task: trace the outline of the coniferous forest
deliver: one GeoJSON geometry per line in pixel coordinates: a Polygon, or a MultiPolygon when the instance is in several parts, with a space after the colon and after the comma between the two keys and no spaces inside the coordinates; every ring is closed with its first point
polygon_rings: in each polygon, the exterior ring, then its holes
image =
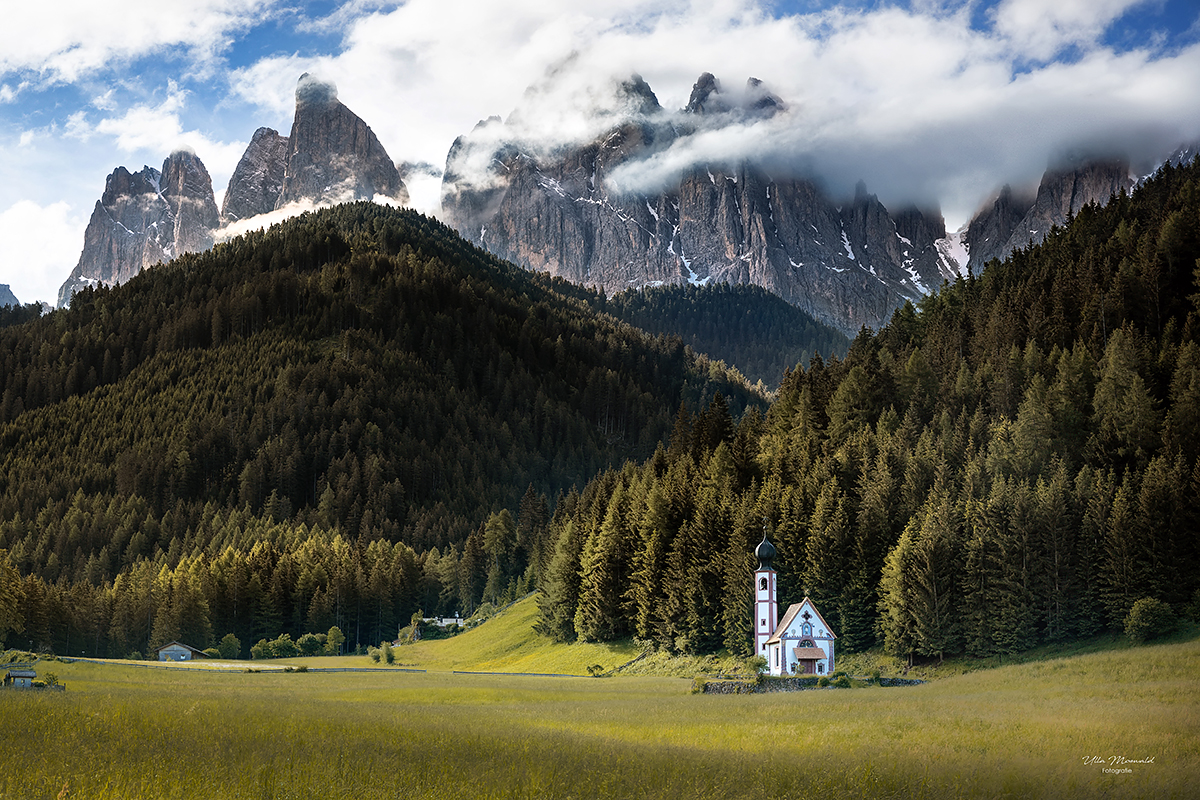
{"type": "Polygon", "coordinates": [[[351,645],[390,639],[415,610],[450,613],[539,591],[540,631],[559,640],[637,637],[679,652],[749,651],[751,552],[767,528],[777,548],[782,604],[811,595],[849,652],[880,644],[900,655],[1006,654],[1119,626],[1136,599],[1154,596],[1181,611],[1198,603],[1200,560],[1200,165],[1164,169],[1130,195],[1085,209],[1045,241],[896,313],[883,331],[862,331],[842,357],[811,342],[812,357],[785,373],[769,407],[733,369],[694,353],[679,337],[645,334],[596,310],[605,302],[589,291],[497,262],[423,216],[362,204],[322,211],[142,273],[123,287],[82,292],[68,310],[0,327],[0,547],[9,551],[0,582],[0,625],[12,645],[120,656],[178,638],[201,648],[232,632],[243,642],[342,627],[351,645]]]}
{"type": "Polygon", "coordinates": [[[1000,655],[1120,627],[1135,600],[1149,596],[1196,614],[1200,598],[1200,163],[1184,168],[1165,167],[1131,197],[1117,197],[1104,207],[1089,206],[1045,241],[898,312],[881,332],[859,334],[844,359],[818,359],[787,374],[765,419],[749,413],[737,423],[720,409],[678,416],[668,444],[649,459],[607,472],[557,511],[550,531],[556,547],[542,583],[540,630],[560,640],[637,636],[670,650],[706,653],[722,647],[748,654],[754,548],[767,528],[777,548],[781,608],[810,595],[849,653],[880,644],[899,656],[1000,655]]]}
{"type": "Polygon", "coordinates": [[[36,648],[121,655],[180,638],[203,646],[231,631],[244,643],[339,625],[355,644],[391,639],[416,609],[447,605],[467,613],[481,601],[529,590],[525,550],[500,560],[482,525],[491,513],[533,495],[541,505],[624,458],[649,456],[668,431],[679,404],[702,405],[719,393],[737,412],[764,402],[737,373],[689,352],[678,338],[652,337],[592,311],[577,295],[589,292],[499,262],[421,215],[360,203],[305,216],[144,272],[121,288],[84,290],[67,310],[0,328],[0,543],[22,578],[12,640],[36,648]]]}
{"type": "Polygon", "coordinates": [[[757,285],[706,284],[702,286],[654,286],[621,292],[609,298],[597,295],[595,307],[652,334],[679,336],[692,349],[735,366],[750,382],[776,389],[786,370],[808,363],[814,355],[845,357],[850,342],[840,331],[823,324],[778,296],[757,285]]]}

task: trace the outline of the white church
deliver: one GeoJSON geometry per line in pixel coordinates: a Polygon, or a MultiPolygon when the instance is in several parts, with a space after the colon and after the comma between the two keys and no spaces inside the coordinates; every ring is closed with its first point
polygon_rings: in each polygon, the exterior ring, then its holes
{"type": "Polygon", "coordinates": [[[759,563],[755,572],[754,635],[755,653],[766,657],[770,674],[774,676],[791,675],[828,675],[834,670],[834,641],[837,637],[808,597],[790,606],[780,621],[778,617],[776,573],[771,564],[777,552],[764,533],[763,540],[754,551],[759,563]]]}

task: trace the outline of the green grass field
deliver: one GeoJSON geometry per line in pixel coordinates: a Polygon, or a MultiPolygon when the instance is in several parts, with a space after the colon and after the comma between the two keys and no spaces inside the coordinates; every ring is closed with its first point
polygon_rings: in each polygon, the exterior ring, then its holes
{"type": "MultiPolygon", "coordinates": [[[[752,695],[691,695],[689,680],[673,677],[554,678],[452,674],[449,669],[577,672],[589,662],[612,666],[633,656],[627,649],[579,645],[556,648],[522,633],[521,605],[465,636],[397,649],[397,663],[418,664],[431,672],[280,673],[200,672],[109,664],[40,663],[69,685],[67,693],[0,691],[0,798],[56,798],[66,785],[71,798],[229,797],[234,798],[557,798],[1100,797],[1191,797],[1200,783],[1200,640],[1117,650],[971,672],[912,688],[831,690],[752,695]],[[1110,757],[1153,763],[1109,764],[1110,757]]],[[[311,660],[313,666],[369,665],[360,658],[311,660]]]]}

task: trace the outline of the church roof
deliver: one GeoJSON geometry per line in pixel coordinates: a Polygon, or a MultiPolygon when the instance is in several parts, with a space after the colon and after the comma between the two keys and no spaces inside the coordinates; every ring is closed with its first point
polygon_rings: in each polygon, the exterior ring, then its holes
{"type": "Polygon", "coordinates": [[[819,611],[809,598],[805,597],[800,603],[792,604],[780,621],[773,634],[766,644],[779,643],[782,635],[788,628],[799,613],[802,607],[807,603],[823,626],[829,638],[837,638],[828,623],[824,620],[819,611]]]}
{"type": "Polygon", "coordinates": [[[822,648],[809,646],[807,647],[798,647],[794,649],[794,655],[799,660],[818,659],[822,659],[826,658],[826,653],[822,648]]]}

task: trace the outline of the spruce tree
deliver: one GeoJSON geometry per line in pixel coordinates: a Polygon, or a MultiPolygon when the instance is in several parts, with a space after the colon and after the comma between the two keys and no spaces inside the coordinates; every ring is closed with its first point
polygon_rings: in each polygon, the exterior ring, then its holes
{"type": "Polygon", "coordinates": [[[580,559],[582,548],[582,538],[573,519],[566,519],[561,523],[552,558],[538,599],[539,619],[534,629],[558,642],[573,642],[576,637],[574,622],[578,601],[580,578],[580,559]]]}

